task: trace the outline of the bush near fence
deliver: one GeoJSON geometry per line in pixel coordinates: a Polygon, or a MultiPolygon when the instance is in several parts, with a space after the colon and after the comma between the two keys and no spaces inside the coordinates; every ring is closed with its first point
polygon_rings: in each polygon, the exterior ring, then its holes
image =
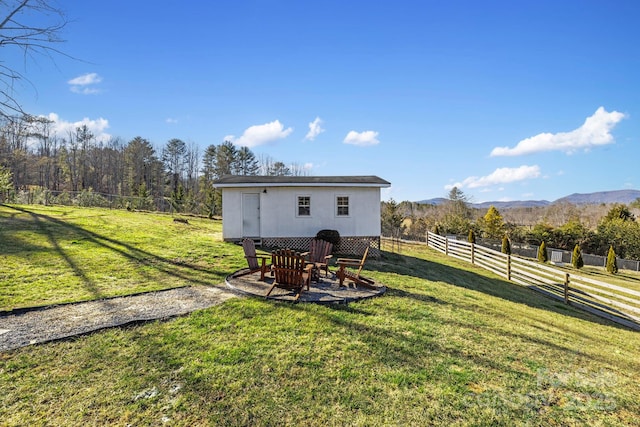
{"type": "Polygon", "coordinates": [[[510,281],[589,312],[636,330],[640,330],[640,292],[561,270],[552,266],[512,255],[506,255],[499,251],[465,241],[441,236],[428,232],[425,244],[445,254],[482,267],[510,281]]]}
{"type": "MultiPolygon", "coordinates": [[[[528,258],[537,259],[538,246],[511,242],[511,250],[512,254],[528,258]]],[[[584,265],[603,267],[606,265],[606,256],[604,256],[582,253],[583,257],[584,265]]],[[[616,258],[619,269],[624,269],[634,271],[640,271],[640,261],[620,258],[616,258]]],[[[552,252],[562,252],[562,263],[571,264],[572,251],[561,249],[547,247],[548,259],[551,259],[552,252]]],[[[475,244],[499,251],[501,250],[501,240],[477,239],[475,244]]],[[[468,236],[455,236],[456,239],[466,241],[468,236]]]]}

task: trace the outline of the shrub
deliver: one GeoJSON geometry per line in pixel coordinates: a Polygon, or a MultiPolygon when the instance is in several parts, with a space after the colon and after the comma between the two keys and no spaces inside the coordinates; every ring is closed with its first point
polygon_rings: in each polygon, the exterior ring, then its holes
{"type": "Polygon", "coordinates": [[[537,257],[538,261],[542,263],[546,263],[548,261],[548,257],[546,249],[546,245],[544,241],[542,241],[538,249],[537,257]]]}
{"type": "Polygon", "coordinates": [[[584,263],[580,246],[576,244],[573,251],[572,258],[572,264],[574,268],[579,269],[583,267],[584,263]]]}
{"type": "Polygon", "coordinates": [[[335,230],[324,229],[319,231],[318,231],[316,235],[316,239],[319,239],[332,243],[333,246],[336,247],[339,245],[340,239],[339,231],[335,230]]]}
{"type": "Polygon", "coordinates": [[[57,197],[55,197],[54,203],[67,206],[72,204],[72,198],[69,192],[65,191],[61,192],[57,197]]]}
{"type": "Polygon", "coordinates": [[[475,234],[473,230],[469,230],[468,238],[468,242],[471,243],[476,243],[476,238],[475,234]]]}
{"type": "Polygon", "coordinates": [[[94,192],[93,189],[89,188],[81,191],[76,197],[73,202],[75,205],[83,207],[108,207],[109,205],[107,200],[102,196],[94,192]]]}
{"type": "Polygon", "coordinates": [[[607,257],[606,264],[606,271],[610,273],[614,274],[618,272],[618,268],[617,263],[615,251],[614,252],[613,246],[610,246],[607,257]]]}
{"type": "Polygon", "coordinates": [[[509,255],[511,254],[511,251],[510,242],[507,236],[505,235],[502,240],[502,245],[501,249],[502,253],[509,255]]]}

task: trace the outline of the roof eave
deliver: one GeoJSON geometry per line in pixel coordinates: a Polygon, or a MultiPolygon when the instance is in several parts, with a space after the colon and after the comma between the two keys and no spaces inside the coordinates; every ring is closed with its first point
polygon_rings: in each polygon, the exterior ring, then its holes
{"type": "Polygon", "coordinates": [[[214,188],[244,188],[267,187],[363,187],[386,188],[390,187],[390,183],[318,183],[223,183],[219,184],[214,184],[214,188]]]}

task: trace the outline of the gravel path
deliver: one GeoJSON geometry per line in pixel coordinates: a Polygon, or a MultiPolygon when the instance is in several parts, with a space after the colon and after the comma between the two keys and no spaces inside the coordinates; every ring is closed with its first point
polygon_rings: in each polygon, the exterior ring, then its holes
{"type": "Polygon", "coordinates": [[[200,286],[192,286],[131,296],[79,303],[54,306],[49,308],[37,309],[6,315],[0,315],[0,351],[5,351],[25,346],[74,336],[106,328],[119,326],[134,322],[166,318],[186,314],[193,311],[210,307],[237,295],[230,291],[220,288],[200,286]]]}

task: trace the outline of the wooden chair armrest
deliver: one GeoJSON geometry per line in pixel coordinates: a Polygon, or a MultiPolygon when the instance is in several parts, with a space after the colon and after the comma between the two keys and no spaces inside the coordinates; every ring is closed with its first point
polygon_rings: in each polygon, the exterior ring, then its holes
{"type": "Polygon", "coordinates": [[[245,255],[245,258],[263,259],[271,259],[271,256],[269,255],[261,255],[251,256],[245,255]]]}
{"type": "Polygon", "coordinates": [[[361,261],[362,260],[356,259],[338,258],[336,262],[339,264],[354,264],[354,263],[359,265],[361,261]]]}
{"type": "Polygon", "coordinates": [[[327,260],[333,257],[333,255],[328,255],[324,257],[325,259],[326,260],[327,260]]]}

